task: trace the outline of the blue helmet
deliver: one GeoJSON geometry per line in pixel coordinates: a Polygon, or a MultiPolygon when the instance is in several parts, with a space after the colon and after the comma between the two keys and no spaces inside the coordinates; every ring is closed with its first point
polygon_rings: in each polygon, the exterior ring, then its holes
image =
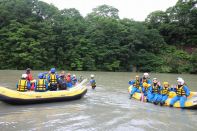
{"type": "Polygon", "coordinates": [[[43,75],[44,77],[43,73],[39,73],[38,76],[39,79],[43,79],[43,75]]]}
{"type": "Polygon", "coordinates": [[[55,73],[56,71],[56,69],[55,68],[51,68],[50,72],[51,70],[51,73],[55,73]]]}

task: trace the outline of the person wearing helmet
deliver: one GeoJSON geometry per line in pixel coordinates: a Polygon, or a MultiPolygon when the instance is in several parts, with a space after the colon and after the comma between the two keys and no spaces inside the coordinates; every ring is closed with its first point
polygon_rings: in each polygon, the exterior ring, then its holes
{"type": "Polygon", "coordinates": [[[152,97],[151,102],[155,103],[153,104],[158,104],[158,100],[157,99],[159,98],[160,94],[161,87],[160,82],[156,79],[158,78],[153,78],[152,83],[153,81],[152,88],[152,97]]]}
{"type": "Polygon", "coordinates": [[[67,86],[65,78],[65,71],[61,71],[61,73],[60,73],[58,81],[59,85],[59,90],[66,90],[67,88],[67,86]]]}
{"type": "Polygon", "coordinates": [[[144,95],[145,97],[146,95],[146,100],[147,102],[151,102],[153,97],[152,90],[153,90],[151,84],[149,84],[145,82],[142,84],[142,91],[144,95]]]}
{"type": "Polygon", "coordinates": [[[149,78],[149,74],[148,73],[144,73],[142,78],[140,79],[140,83],[142,83],[142,89],[145,95],[148,93],[146,92],[147,90],[143,85],[143,83],[147,83],[149,85],[146,87],[150,87],[152,83],[150,79],[149,78]]]}
{"type": "Polygon", "coordinates": [[[38,77],[38,81],[36,81],[35,87],[35,91],[38,92],[44,92],[48,90],[48,83],[45,78],[43,73],[39,73],[38,77]]]}
{"type": "Polygon", "coordinates": [[[78,81],[76,75],[74,73],[71,78],[72,85],[76,85],[77,81],[78,81]]]}
{"type": "Polygon", "coordinates": [[[185,85],[185,81],[181,78],[180,78],[178,79],[177,79],[176,94],[176,96],[175,97],[171,99],[170,103],[170,107],[174,107],[173,106],[176,101],[180,101],[180,107],[183,108],[184,108],[185,104],[185,100],[186,101],[188,96],[190,95],[190,91],[188,87],[185,85]]]}
{"type": "Polygon", "coordinates": [[[31,86],[30,82],[27,80],[27,74],[22,74],[21,78],[18,82],[16,86],[17,87],[17,91],[24,92],[30,90],[31,86]]]}
{"type": "Polygon", "coordinates": [[[95,77],[92,73],[90,76],[90,79],[91,77],[89,84],[90,82],[90,84],[93,90],[94,89],[96,88],[96,82],[95,77]]]}
{"type": "Polygon", "coordinates": [[[68,88],[72,88],[73,85],[72,84],[71,74],[69,72],[66,76],[67,89],[68,88]]]}
{"type": "Polygon", "coordinates": [[[59,77],[56,73],[56,69],[55,68],[51,68],[50,73],[48,76],[48,79],[47,79],[49,83],[49,90],[52,91],[56,91],[58,86],[58,79],[59,77]]]}
{"type": "Polygon", "coordinates": [[[31,69],[29,68],[26,69],[27,78],[25,78],[29,81],[32,81],[33,79],[33,77],[31,73],[31,69]]]}
{"type": "Polygon", "coordinates": [[[142,91],[140,80],[139,76],[137,75],[136,74],[135,80],[133,80],[129,81],[129,85],[133,86],[132,89],[132,91],[130,93],[130,98],[129,96],[130,100],[135,92],[141,93],[142,91]]]}
{"type": "Polygon", "coordinates": [[[163,87],[161,87],[160,94],[158,97],[157,101],[156,102],[160,103],[161,107],[162,106],[166,103],[165,102],[168,98],[170,90],[170,86],[168,82],[163,82],[163,87]]]}

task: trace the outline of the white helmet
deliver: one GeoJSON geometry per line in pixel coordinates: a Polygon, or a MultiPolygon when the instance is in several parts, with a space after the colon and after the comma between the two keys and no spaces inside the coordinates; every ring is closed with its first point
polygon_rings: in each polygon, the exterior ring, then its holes
{"type": "Polygon", "coordinates": [[[182,85],[185,83],[183,79],[181,78],[180,78],[176,81],[182,85]]]}
{"type": "Polygon", "coordinates": [[[21,78],[22,77],[23,78],[27,78],[27,74],[22,74],[21,78]]]}
{"type": "Polygon", "coordinates": [[[153,78],[153,80],[157,80],[157,78],[153,78]]]}
{"type": "Polygon", "coordinates": [[[150,75],[148,73],[144,73],[144,76],[147,77],[150,75]]]}
{"type": "Polygon", "coordinates": [[[75,73],[74,75],[73,73],[73,77],[76,77],[75,73]]]}
{"type": "Polygon", "coordinates": [[[92,74],[89,76],[92,78],[95,76],[92,74]]]}
{"type": "Polygon", "coordinates": [[[183,80],[183,78],[179,77],[178,76],[177,80],[183,80]]]}

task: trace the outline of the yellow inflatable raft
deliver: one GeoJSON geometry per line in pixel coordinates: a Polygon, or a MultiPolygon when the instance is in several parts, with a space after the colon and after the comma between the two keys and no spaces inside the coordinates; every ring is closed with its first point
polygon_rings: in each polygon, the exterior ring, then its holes
{"type": "Polygon", "coordinates": [[[67,101],[74,100],[82,98],[86,93],[87,91],[87,87],[82,85],[88,80],[85,80],[81,82],[81,83],[74,87],[69,89],[69,90],[50,91],[42,92],[37,92],[31,91],[25,92],[21,92],[9,89],[4,87],[0,87],[0,101],[2,101],[6,103],[13,104],[27,104],[44,103],[50,102],[67,101]]]}
{"type": "MultiPolygon", "coordinates": [[[[188,109],[197,109],[197,92],[190,92],[190,96],[188,97],[186,102],[185,103],[185,107],[183,108],[188,109]]],[[[167,106],[171,105],[170,104],[170,100],[175,96],[176,96],[176,93],[175,92],[171,92],[170,91],[169,96],[164,105],[167,106]]],[[[141,100],[142,94],[140,93],[134,93],[132,97],[138,100],[141,100]]],[[[180,108],[180,103],[178,100],[174,105],[173,107],[180,108]]],[[[132,87],[131,85],[128,89],[129,94],[130,93],[132,89],[132,87]]],[[[146,101],[146,97],[145,96],[143,101],[146,101]]]]}

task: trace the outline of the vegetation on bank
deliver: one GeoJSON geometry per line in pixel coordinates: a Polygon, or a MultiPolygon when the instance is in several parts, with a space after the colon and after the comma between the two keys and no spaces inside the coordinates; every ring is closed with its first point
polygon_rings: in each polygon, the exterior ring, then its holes
{"type": "Polygon", "coordinates": [[[54,66],[60,69],[75,70],[92,70],[115,71],[133,71],[131,70],[154,72],[167,72],[180,73],[184,72],[197,73],[197,21],[197,7],[196,0],[179,0],[175,6],[169,8],[165,11],[156,11],[149,14],[144,22],[140,22],[129,19],[120,19],[118,15],[118,9],[107,5],[102,5],[94,9],[84,18],[79,11],[73,8],[61,10],[54,6],[38,0],[0,0],[0,69],[24,69],[27,67],[34,69],[47,69],[54,66]]]}

